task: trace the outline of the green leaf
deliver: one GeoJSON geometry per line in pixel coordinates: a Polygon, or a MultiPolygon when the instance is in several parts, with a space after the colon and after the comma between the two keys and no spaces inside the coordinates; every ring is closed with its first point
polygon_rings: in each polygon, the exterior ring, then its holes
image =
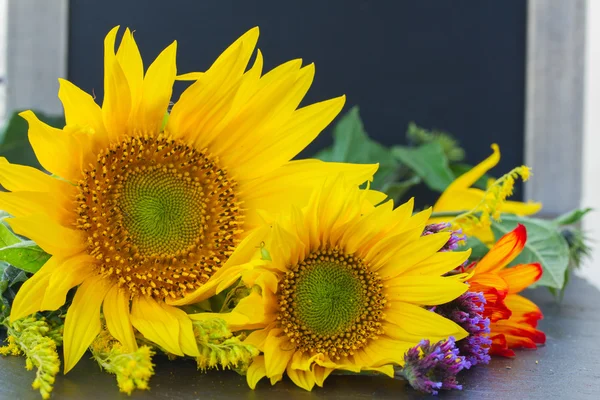
{"type": "MultiPolygon", "coordinates": [[[[472,165],[461,163],[453,163],[449,165],[453,174],[458,177],[464,174],[472,169],[473,167],[472,165]]],[[[495,179],[487,174],[482,175],[472,186],[479,189],[483,190],[487,190],[488,180],[495,179]]]]}
{"type": "Polygon", "coordinates": [[[460,246],[458,250],[463,251],[469,249],[473,249],[471,254],[470,259],[474,260],[478,260],[482,258],[486,255],[489,249],[481,240],[474,236],[468,236],[465,245],[460,246]]]}
{"type": "Polygon", "coordinates": [[[406,180],[398,182],[393,182],[385,184],[382,191],[388,195],[388,197],[394,200],[394,204],[399,204],[402,198],[410,188],[421,183],[422,182],[421,178],[417,176],[414,176],[406,180]]]}
{"type": "MultiPolygon", "coordinates": [[[[0,156],[6,157],[11,163],[15,163],[41,168],[39,163],[28,140],[28,125],[26,121],[16,113],[13,113],[8,121],[0,131],[0,156]]],[[[62,128],[65,126],[65,121],[63,116],[52,116],[36,111],[36,116],[42,121],[53,127],[62,128]]]]}
{"type": "Polygon", "coordinates": [[[584,209],[576,209],[566,213],[558,217],[552,221],[555,225],[560,226],[569,225],[574,224],[580,221],[588,212],[592,211],[592,208],[586,208],[584,209]]]}
{"type": "Polygon", "coordinates": [[[406,135],[410,144],[418,146],[423,144],[435,142],[440,144],[448,160],[452,162],[459,162],[465,159],[465,153],[464,149],[460,147],[458,142],[450,133],[437,130],[428,130],[418,126],[413,122],[409,123],[406,135]]]}
{"type": "Polygon", "coordinates": [[[436,142],[432,142],[415,148],[400,146],[396,146],[392,149],[392,153],[399,161],[412,169],[417,175],[421,177],[428,187],[439,192],[443,192],[448,185],[454,180],[454,176],[449,168],[448,161],[440,144],[436,142]]]}
{"type": "Polygon", "coordinates": [[[45,252],[32,241],[26,240],[0,249],[0,261],[4,261],[21,270],[31,273],[37,272],[51,256],[45,252]]]}
{"type": "Polygon", "coordinates": [[[324,161],[337,162],[344,162],[366,164],[379,163],[379,168],[371,185],[371,189],[381,190],[386,183],[390,183],[396,180],[399,164],[393,156],[388,148],[369,138],[365,130],[359,114],[359,108],[355,106],[339,120],[339,122],[335,125],[333,135],[334,143],[332,147],[319,152],[314,157],[324,161]]]}
{"type": "Polygon", "coordinates": [[[21,242],[21,240],[14,234],[11,231],[6,225],[0,223],[0,248],[2,248],[16,244],[21,242]]]}
{"type": "Polygon", "coordinates": [[[565,285],[565,271],[569,264],[569,248],[567,243],[563,236],[559,233],[553,223],[548,221],[533,218],[521,217],[507,214],[502,216],[501,222],[493,221],[491,227],[496,240],[516,227],[518,223],[523,224],[527,230],[527,241],[523,250],[519,256],[510,265],[538,262],[543,266],[543,274],[540,280],[532,286],[545,286],[560,289],[565,285]]]}

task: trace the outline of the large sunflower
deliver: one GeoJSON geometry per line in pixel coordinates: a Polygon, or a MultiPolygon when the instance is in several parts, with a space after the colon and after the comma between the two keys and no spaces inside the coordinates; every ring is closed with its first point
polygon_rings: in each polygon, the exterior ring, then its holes
{"type": "MultiPolygon", "coordinates": [[[[458,276],[441,277],[467,259],[470,252],[438,252],[450,238],[450,232],[421,236],[431,210],[412,215],[413,205],[411,201],[393,210],[392,201],[373,208],[368,193],[338,181],[324,184],[302,211],[296,207],[290,215],[278,217],[264,227],[265,233],[258,229],[239,249],[249,253],[264,245],[273,261],[241,273],[244,284],[254,289],[230,313],[216,315],[225,319],[233,330],[259,329],[248,335],[247,341],[260,349],[265,354],[254,359],[247,373],[248,384],[253,388],[262,377],[268,377],[273,384],[281,379],[284,372],[300,387],[311,390],[315,384],[321,386],[326,377],[335,369],[354,371],[377,370],[393,377],[393,364],[402,365],[405,352],[425,338],[436,342],[453,336],[461,340],[467,333],[455,323],[422,307],[450,302],[468,289],[458,276]]],[[[215,313],[191,314],[192,319],[213,318],[215,313]]]]}
{"type": "Polygon", "coordinates": [[[329,176],[345,171],[356,185],[370,178],[377,166],[325,163],[314,160],[290,161],[337,115],[344,103],[344,96],[296,109],[312,82],[314,66],[301,67],[301,60],[290,61],[262,76],[262,55],[258,52],[252,67],[245,71],[258,39],[258,28],[252,29],[230,46],[199,79],[182,93],[163,128],[176,74],[176,41],[164,50],[145,72],[133,34],[127,29],[115,55],[116,27],[105,38],[105,80],[103,105],[99,107],[92,97],[64,79],[60,81],[59,97],[64,105],[67,126],[61,130],[44,125],[30,110],[21,114],[29,122],[29,139],[39,161],[54,177],[29,167],[0,162],[0,183],[11,192],[0,194],[0,207],[15,217],[7,220],[15,232],[33,240],[53,256],[19,291],[10,314],[13,321],[39,310],[55,310],[63,304],[70,288],[80,285],[67,314],[64,335],[65,373],[75,365],[100,330],[100,307],[110,333],[129,349],[136,347],[132,325],[147,338],[175,355],[198,355],[190,320],[176,305],[199,301],[215,293],[223,270],[245,262],[244,256],[231,256],[237,244],[257,225],[259,208],[275,212],[291,203],[304,204],[310,189],[329,176]]]}

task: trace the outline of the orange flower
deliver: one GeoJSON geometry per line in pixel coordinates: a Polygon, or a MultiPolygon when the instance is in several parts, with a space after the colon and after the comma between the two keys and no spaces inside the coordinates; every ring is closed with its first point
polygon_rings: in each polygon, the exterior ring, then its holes
{"type": "Polygon", "coordinates": [[[468,281],[471,286],[470,291],[477,292],[483,292],[487,302],[485,306],[484,317],[490,318],[490,336],[492,343],[490,354],[509,356],[514,356],[513,348],[536,348],[538,344],[545,343],[546,338],[544,333],[536,329],[538,321],[543,318],[542,312],[534,303],[517,294],[541,278],[542,268],[539,263],[521,264],[508,268],[508,264],[516,258],[522,251],[527,239],[526,228],[520,223],[516,228],[499,239],[486,255],[475,265],[472,278],[468,281]]]}

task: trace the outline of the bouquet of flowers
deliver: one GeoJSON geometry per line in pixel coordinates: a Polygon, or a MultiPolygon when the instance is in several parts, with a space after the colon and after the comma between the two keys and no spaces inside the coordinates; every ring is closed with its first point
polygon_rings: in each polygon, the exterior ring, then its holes
{"type": "Polygon", "coordinates": [[[263,74],[263,57],[257,49],[258,28],[251,29],[224,51],[207,71],[177,75],[175,41],[145,70],[133,34],[127,28],[115,53],[118,26],[107,34],[104,52],[104,96],[102,104],[67,80],[60,80],[59,97],[64,107],[65,121],[49,120],[31,111],[22,112],[9,123],[0,152],[9,156],[7,141],[21,139],[13,130],[22,117],[28,124],[28,140],[35,155],[24,166],[0,157],[0,210],[1,324],[7,335],[2,355],[24,355],[26,368],[37,370],[32,386],[48,399],[60,368],[67,374],[88,350],[104,371],[115,375],[122,393],[149,388],[154,369],[152,356],[162,352],[172,359],[193,358],[201,371],[231,368],[246,376],[250,389],[266,377],[273,386],[286,376],[302,389],[311,390],[333,374],[365,374],[406,380],[417,390],[434,394],[443,389],[461,389],[456,377],[462,370],[489,363],[491,355],[514,357],[516,348],[533,348],[545,342],[545,334],[535,328],[543,315],[537,306],[518,293],[533,284],[547,286],[559,297],[569,278],[569,265],[576,266],[587,252],[585,239],[575,225],[588,210],[576,210],[553,221],[527,217],[541,209],[541,204],[507,201],[518,179],[529,180],[530,168],[519,166],[496,179],[485,174],[501,159],[498,146],[476,167],[463,164],[464,151],[448,133],[408,126],[409,146],[385,147],[367,137],[356,107],[340,119],[334,130],[334,144],[311,159],[292,160],[342,111],[344,96],[297,108],[314,80],[315,67],[294,59],[263,74]],[[419,209],[407,191],[418,184],[442,193],[432,207],[419,209]],[[192,81],[175,104],[170,103],[175,80],[192,81]]]}

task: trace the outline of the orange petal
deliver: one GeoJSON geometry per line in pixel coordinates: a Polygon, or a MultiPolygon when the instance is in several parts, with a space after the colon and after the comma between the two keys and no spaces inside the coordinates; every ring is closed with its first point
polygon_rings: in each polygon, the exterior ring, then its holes
{"type": "Polygon", "coordinates": [[[518,224],[514,230],[502,236],[484,257],[478,263],[476,271],[481,272],[493,272],[498,271],[505,267],[514,259],[518,256],[523,249],[527,239],[527,232],[525,226],[518,224]]]}
{"type": "Polygon", "coordinates": [[[506,339],[503,334],[497,334],[499,335],[494,335],[490,337],[492,344],[489,350],[489,355],[497,355],[507,357],[514,357],[515,355],[514,351],[508,348],[506,339]]]}
{"type": "Polygon", "coordinates": [[[524,297],[519,295],[508,295],[505,300],[505,304],[512,311],[511,321],[520,322],[524,322],[533,327],[537,326],[538,321],[543,318],[543,314],[537,305],[524,297]]]}
{"type": "Polygon", "coordinates": [[[470,291],[475,292],[494,293],[498,295],[502,300],[508,294],[509,288],[508,283],[501,277],[497,274],[487,273],[477,273],[478,266],[475,270],[475,274],[469,281],[470,287],[470,291]],[[495,292],[489,290],[490,288],[495,289],[495,292]]]}
{"type": "Polygon", "coordinates": [[[509,287],[509,293],[514,294],[518,293],[526,288],[541,278],[543,272],[542,267],[539,263],[532,263],[530,264],[522,264],[509,268],[504,269],[498,273],[507,283],[509,287]]]}

